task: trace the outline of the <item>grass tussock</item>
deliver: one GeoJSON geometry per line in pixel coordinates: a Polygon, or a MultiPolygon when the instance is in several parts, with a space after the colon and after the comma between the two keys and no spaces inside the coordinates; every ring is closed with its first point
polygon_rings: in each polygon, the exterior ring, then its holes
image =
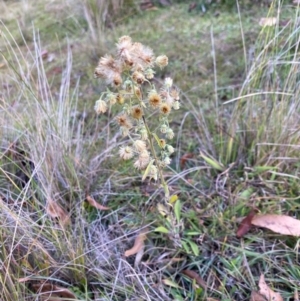
{"type": "MultiPolygon", "coordinates": [[[[255,8],[251,12],[224,12],[219,19],[209,12],[199,18],[196,12],[188,13],[188,7],[182,4],[138,14],[129,19],[122,20],[127,1],[85,1],[73,7],[66,1],[58,5],[56,1],[49,3],[49,14],[45,15],[42,1],[35,4],[1,3],[6,18],[2,18],[1,57],[0,131],[1,135],[0,168],[0,249],[0,293],[3,300],[46,300],[51,292],[41,288],[48,285],[63,287],[73,293],[77,300],[206,300],[249,300],[261,274],[285,300],[293,297],[299,286],[298,239],[255,228],[243,238],[236,238],[236,230],[241,219],[255,207],[262,212],[282,214],[298,217],[299,142],[298,47],[298,7],[273,2],[267,16],[279,18],[276,26],[260,27],[257,21],[263,14],[255,8]],[[165,175],[171,194],[180,196],[173,214],[177,224],[173,225],[161,202],[163,190],[152,181],[144,181],[128,162],[123,161],[115,155],[124,143],[113,121],[114,111],[109,111],[99,119],[94,113],[93,105],[102,88],[90,80],[96,64],[92,56],[117,42],[114,37],[125,34],[168,56],[170,64],[166,70],[157,73],[158,84],[171,74],[181,91],[181,102],[185,108],[171,117],[170,123],[178,135],[173,139],[177,150],[165,175]],[[141,230],[146,236],[142,253],[125,257],[141,230]],[[29,30],[26,26],[31,18],[38,15],[51,30],[46,34],[38,18],[29,30]],[[110,210],[98,210],[85,200],[88,196],[110,210]],[[83,68],[81,53],[90,47],[94,54],[86,57],[87,67],[83,68]],[[14,20],[22,9],[28,9],[28,21],[24,14],[16,27],[14,20]],[[197,273],[205,283],[191,280],[188,270],[197,273]],[[92,44],[79,46],[78,39],[84,40],[91,37],[92,44]],[[60,24],[50,21],[58,13],[60,24]],[[57,38],[50,41],[46,37],[57,33],[57,38]],[[67,25],[67,33],[59,30],[67,25]],[[254,13],[256,22],[249,20],[254,13]]],[[[132,1],[130,8],[136,10],[136,3],[132,1]]]]}

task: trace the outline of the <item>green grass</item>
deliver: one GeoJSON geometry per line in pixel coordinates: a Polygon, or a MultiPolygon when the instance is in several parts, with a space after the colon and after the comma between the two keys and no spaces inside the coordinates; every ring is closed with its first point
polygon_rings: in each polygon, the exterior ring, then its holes
{"type": "MultiPolygon", "coordinates": [[[[286,237],[261,229],[253,229],[241,240],[235,234],[241,219],[255,207],[264,213],[285,214],[299,218],[299,145],[298,45],[297,8],[286,4],[280,11],[280,20],[291,19],[291,25],[261,28],[257,22],[268,14],[267,8],[253,7],[241,10],[240,15],[230,10],[221,10],[218,18],[212,8],[205,14],[195,11],[188,13],[188,5],[184,3],[149,11],[132,10],[129,15],[117,15],[115,24],[96,24],[94,37],[82,4],[53,1],[45,11],[45,1],[38,1],[29,5],[24,2],[4,2],[0,19],[2,23],[0,74],[2,89],[0,97],[1,148],[0,155],[0,264],[0,294],[3,300],[35,300],[43,294],[35,289],[42,281],[67,288],[76,294],[78,300],[199,300],[249,300],[252,289],[256,290],[260,274],[265,274],[267,283],[287,300],[291,300],[299,286],[298,238],[286,237]],[[152,48],[156,54],[167,54],[170,63],[166,70],[157,72],[159,81],[170,75],[181,90],[182,109],[172,116],[172,126],[178,134],[172,143],[176,148],[171,167],[164,172],[172,194],[178,194],[181,202],[177,223],[173,228],[166,218],[158,213],[157,206],[164,194],[156,184],[141,181],[141,175],[132,168],[131,162],[122,162],[116,154],[123,141],[117,133],[113,118],[115,111],[97,118],[92,107],[104,87],[92,77],[99,56],[114,48],[117,38],[126,34],[152,48]],[[135,255],[125,259],[124,252],[132,246],[136,235],[144,227],[148,232],[144,254],[140,263],[135,263],[135,255]],[[70,224],[62,226],[57,218],[51,218],[46,208],[50,199],[55,201],[70,215],[70,224]],[[181,272],[186,269],[194,270],[207,282],[207,289],[202,289],[181,272]],[[91,207],[85,200],[87,194],[112,210],[102,212],[91,207]],[[169,230],[168,234],[154,231],[159,226],[169,230]],[[182,166],[182,157],[187,154],[193,154],[182,166]],[[42,60],[41,55],[45,49],[48,54],[42,60]],[[214,163],[200,155],[200,151],[214,163]]],[[[276,16],[279,12],[275,2],[268,16],[276,16]]],[[[102,11],[93,11],[91,18],[101,15],[102,11]]]]}

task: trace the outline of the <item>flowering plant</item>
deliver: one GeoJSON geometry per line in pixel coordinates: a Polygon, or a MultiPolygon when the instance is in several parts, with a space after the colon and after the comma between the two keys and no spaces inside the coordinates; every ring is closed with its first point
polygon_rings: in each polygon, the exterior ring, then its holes
{"type": "Polygon", "coordinates": [[[159,179],[165,191],[165,197],[168,202],[170,196],[168,187],[163,176],[162,169],[171,163],[170,155],[174,152],[174,147],[168,142],[174,137],[174,133],[169,124],[168,117],[172,109],[177,110],[180,108],[179,97],[179,91],[173,87],[173,80],[169,77],[164,80],[164,84],[158,90],[152,80],[155,74],[154,67],[164,68],[168,63],[168,57],[164,55],[155,57],[152,50],[140,43],[135,42],[128,36],[121,37],[116,45],[117,49],[115,57],[107,55],[101,58],[95,70],[95,77],[104,80],[108,87],[106,91],[101,94],[100,99],[96,101],[95,108],[97,114],[105,113],[109,106],[119,105],[122,111],[114,118],[120,129],[122,136],[129,138],[128,143],[119,149],[119,154],[121,158],[125,160],[134,159],[133,167],[144,171],[143,180],[147,177],[156,181],[159,179]],[[146,115],[158,116],[158,125],[154,131],[150,131],[147,121],[146,115]]]}

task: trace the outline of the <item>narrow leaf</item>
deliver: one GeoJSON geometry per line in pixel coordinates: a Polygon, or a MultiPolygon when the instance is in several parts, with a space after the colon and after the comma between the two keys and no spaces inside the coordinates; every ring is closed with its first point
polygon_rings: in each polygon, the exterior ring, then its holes
{"type": "Polygon", "coordinates": [[[197,244],[190,240],[187,240],[187,241],[191,248],[193,253],[194,253],[195,256],[199,256],[199,249],[197,244]]]}
{"type": "Polygon", "coordinates": [[[180,288],[180,286],[176,283],[170,279],[163,279],[162,281],[164,284],[174,288],[180,288]]]}
{"type": "Polygon", "coordinates": [[[175,204],[174,207],[174,212],[178,223],[180,222],[181,210],[181,203],[179,199],[178,199],[175,204]]]}
{"type": "Polygon", "coordinates": [[[145,180],[148,175],[152,165],[153,165],[154,159],[152,159],[149,163],[143,175],[142,180],[143,182],[145,180]]]}
{"type": "Polygon", "coordinates": [[[218,171],[223,171],[224,169],[224,168],[219,162],[214,159],[204,155],[201,151],[200,154],[200,156],[211,166],[215,169],[220,170],[218,171]]]}

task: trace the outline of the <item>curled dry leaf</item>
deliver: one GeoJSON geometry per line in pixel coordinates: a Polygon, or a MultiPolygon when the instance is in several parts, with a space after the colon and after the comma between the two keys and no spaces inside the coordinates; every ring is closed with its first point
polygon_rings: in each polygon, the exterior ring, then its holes
{"type": "Polygon", "coordinates": [[[69,224],[70,220],[68,213],[56,202],[51,199],[50,198],[47,202],[47,205],[46,210],[47,214],[53,218],[59,218],[63,226],[64,225],[69,224]]]}
{"type": "Polygon", "coordinates": [[[252,226],[251,222],[256,213],[256,210],[253,209],[242,221],[237,231],[236,236],[239,238],[243,237],[251,228],[252,226]]]}
{"type": "Polygon", "coordinates": [[[102,205],[96,202],[91,196],[87,195],[86,198],[86,199],[89,203],[92,206],[100,210],[110,210],[110,208],[102,205]]]}
{"type": "Polygon", "coordinates": [[[274,26],[277,22],[277,18],[273,17],[268,17],[270,18],[261,18],[259,22],[259,25],[262,26],[274,26]]]}
{"type": "Polygon", "coordinates": [[[182,170],[185,166],[187,161],[190,159],[194,158],[194,154],[192,153],[187,153],[183,155],[180,159],[180,167],[182,170]]]}
{"type": "Polygon", "coordinates": [[[259,282],[259,289],[260,289],[259,293],[264,296],[267,300],[278,301],[283,301],[283,299],[280,294],[275,292],[269,288],[265,281],[265,279],[263,273],[260,277],[259,282]]]}
{"type": "Polygon", "coordinates": [[[277,215],[267,214],[265,215],[258,215],[254,216],[251,222],[253,226],[254,225],[258,227],[262,227],[267,228],[273,231],[274,232],[285,235],[300,236],[300,221],[291,217],[283,215],[277,215]]]}
{"type": "Polygon", "coordinates": [[[146,233],[145,229],[144,231],[140,232],[135,239],[134,246],[126,251],[125,252],[124,256],[127,257],[135,254],[139,252],[144,246],[144,242],[146,238],[146,233]]]}
{"type": "Polygon", "coordinates": [[[32,286],[33,290],[42,295],[43,299],[43,300],[52,301],[60,301],[68,300],[77,299],[75,295],[71,291],[66,288],[55,285],[53,285],[50,283],[40,283],[38,284],[33,284],[32,286]]]}
{"type": "Polygon", "coordinates": [[[196,281],[196,283],[204,289],[208,288],[207,287],[207,286],[205,282],[195,271],[189,270],[183,270],[182,273],[192,279],[196,281]]]}

